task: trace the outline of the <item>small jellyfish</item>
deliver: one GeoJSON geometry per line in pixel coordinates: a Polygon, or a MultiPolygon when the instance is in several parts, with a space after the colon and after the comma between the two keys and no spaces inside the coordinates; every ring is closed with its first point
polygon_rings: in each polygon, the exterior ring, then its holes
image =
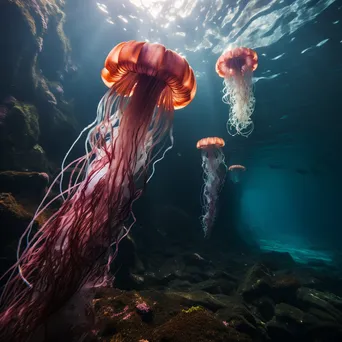
{"type": "Polygon", "coordinates": [[[254,128],[254,125],[251,119],[255,106],[255,98],[253,93],[252,76],[258,65],[258,57],[256,52],[249,48],[243,47],[239,47],[234,49],[225,51],[218,59],[216,65],[216,71],[220,77],[224,78],[224,94],[222,98],[223,102],[229,104],[230,108],[229,114],[229,118],[227,122],[227,132],[233,136],[238,134],[247,137],[251,134],[254,128]]]}
{"type": "Polygon", "coordinates": [[[202,195],[202,204],[203,214],[201,217],[201,222],[205,237],[209,237],[216,217],[216,207],[220,191],[224,183],[226,171],[225,158],[221,149],[225,144],[223,138],[214,137],[202,138],[197,143],[197,149],[202,149],[202,163],[204,183],[202,195]]]}
{"type": "Polygon", "coordinates": [[[240,181],[241,173],[247,170],[246,169],[243,165],[230,165],[228,169],[230,172],[230,178],[233,183],[239,183],[240,181]]]}

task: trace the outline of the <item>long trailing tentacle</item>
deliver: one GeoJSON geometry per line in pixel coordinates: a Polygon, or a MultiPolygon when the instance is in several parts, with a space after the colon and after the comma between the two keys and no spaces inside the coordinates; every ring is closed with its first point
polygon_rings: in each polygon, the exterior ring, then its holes
{"type": "Polygon", "coordinates": [[[210,233],[216,217],[216,203],[225,178],[220,172],[220,167],[223,165],[226,171],[226,166],[224,160],[224,155],[220,148],[215,150],[216,151],[211,150],[202,152],[202,164],[203,172],[204,184],[202,188],[202,209],[203,213],[201,217],[201,222],[205,237],[209,237],[210,233]]]}
{"type": "Polygon", "coordinates": [[[165,149],[161,157],[154,161],[152,167],[152,172],[148,179],[147,178],[147,183],[151,180],[155,172],[155,165],[162,160],[163,160],[167,152],[173,148],[174,142],[173,134],[173,130],[171,127],[170,132],[170,139],[171,143],[170,146],[165,149]]]}

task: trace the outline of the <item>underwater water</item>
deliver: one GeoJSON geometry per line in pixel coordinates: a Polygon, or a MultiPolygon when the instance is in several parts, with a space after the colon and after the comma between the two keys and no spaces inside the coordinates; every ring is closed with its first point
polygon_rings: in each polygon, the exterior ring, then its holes
{"type": "Polygon", "coordinates": [[[0,301],[0,341],[108,341],[157,342],[198,341],[342,341],[342,262],[340,221],[342,96],[342,2],[337,0],[45,0],[2,0],[0,6],[0,224],[2,229],[0,263],[2,294],[0,301]]]}

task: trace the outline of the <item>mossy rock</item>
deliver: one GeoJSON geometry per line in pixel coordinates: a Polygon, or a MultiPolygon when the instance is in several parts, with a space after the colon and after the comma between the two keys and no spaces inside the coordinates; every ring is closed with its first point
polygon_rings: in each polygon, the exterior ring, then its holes
{"type": "MultiPolygon", "coordinates": [[[[26,228],[31,220],[32,216],[26,211],[22,205],[18,203],[14,197],[9,193],[0,193],[0,212],[1,232],[1,236],[0,247],[4,254],[10,244],[17,240],[26,228]]],[[[13,253],[12,258],[14,255],[14,249],[8,253],[13,253]]],[[[10,257],[12,256],[10,255],[5,254],[10,257]]]]}
{"type": "Polygon", "coordinates": [[[4,122],[6,139],[13,147],[25,150],[29,150],[37,143],[39,136],[40,132],[39,127],[39,119],[36,107],[30,104],[29,104],[15,100],[13,107],[9,111],[6,117],[4,122]]]}
{"type": "Polygon", "coordinates": [[[0,154],[3,156],[0,160],[0,170],[4,171],[9,169],[18,171],[29,172],[49,172],[50,168],[50,165],[47,159],[44,151],[40,145],[36,144],[28,151],[6,146],[1,146],[0,154]]]}
{"type": "Polygon", "coordinates": [[[214,342],[232,342],[236,341],[243,342],[248,342],[252,340],[246,335],[236,331],[230,327],[226,327],[223,322],[219,320],[211,313],[204,310],[195,310],[190,313],[186,313],[182,312],[164,324],[154,330],[152,341],[155,342],[179,342],[188,341],[205,342],[209,341],[214,342]]]}
{"type": "Polygon", "coordinates": [[[6,218],[9,218],[14,219],[20,221],[27,221],[30,219],[30,215],[27,212],[15,199],[10,193],[0,193],[0,209],[1,221],[7,221],[6,218]]]}
{"type": "MultiPolygon", "coordinates": [[[[57,80],[57,72],[64,69],[68,61],[68,57],[71,49],[69,41],[64,32],[65,14],[62,9],[62,2],[54,0],[37,0],[33,1],[21,0],[4,0],[0,2],[0,50],[3,51],[0,69],[0,97],[7,96],[8,92],[27,101],[34,101],[39,96],[40,88],[44,87],[44,81],[36,81],[42,79],[57,80]],[[39,86],[37,90],[37,83],[39,86]]],[[[48,91],[46,95],[51,95],[48,91]]]]}

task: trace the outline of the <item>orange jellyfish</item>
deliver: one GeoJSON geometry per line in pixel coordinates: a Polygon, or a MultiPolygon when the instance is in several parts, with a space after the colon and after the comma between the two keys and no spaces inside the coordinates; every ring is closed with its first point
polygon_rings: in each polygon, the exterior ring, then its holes
{"type": "Polygon", "coordinates": [[[202,195],[202,207],[203,213],[201,217],[201,222],[205,237],[209,237],[216,217],[218,197],[224,183],[225,175],[226,171],[225,158],[221,148],[225,145],[223,138],[213,137],[207,137],[209,138],[204,138],[198,141],[196,147],[202,150],[202,163],[204,183],[202,195]]]}
{"type": "Polygon", "coordinates": [[[33,220],[21,238],[18,248],[18,261],[10,271],[10,278],[1,297],[0,324],[0,341],[27,341],[41,326],[43,335],[49,318],[64,307],[77,294],[83,289],[98,284],[103,272],[103,259],[110,253],[110,261],[117,253],[119,243],[128,233],[135,220],[132,210],[133,203],[140,197],[148,179],[147,174],[150,165],[162,159],[154,160],[163,150],[165,140],[169,134],[173,143],[172,130],[174,110],[185,107],[193,100],[196,90],[196,84],[194,72],[183,57],[159,44],[130,41],[118,45],[108,54],[102,74],[103,81],[110,88],[99,103],[96,119],[83,130],[64,158],[62,171],[53,182],[49,190],[62,179],[62,175],[70,168],[74,169],[67,185],[55,199],[47,203],[48,193],[38,209],[34,219],[40,215],[53,201],[62,197],[64,201],[61,206],[30,239],[33,220]],[[63,167],[71,149],[83,134],[87,134],[84,155],[63,167]],[[27,243],[24,249],[20,247],[25,238],[27,243]],[[152,155],[155,148],[159,142],[161,147],[152,155]],[[111,254],[113,245],[115,252],[111,254]]]}
{"type": "Polygon", "coordinates": [[[228,169],[230,172],[230,179],[235,183],[241,182],[240,181],[240,176],[242,172],[246,171],[246,168],[242,165],[230,165],[228,169]]]}
{"type": "Polygon", "coordinates": [[[243,47],[239,47],[234,49],[225,51],[218,59],[216,65],[216,71],[220,77],[224,78],[224,87],[222,101],[230,105],[229,117],[227,123],[227,132],[233,136],[238,134],[247,137],[252,133],[254,126],[251,116],[253,114],[255,106],[255,98],[253,93],[252,76],[258,65],[258,57],[256,52],[249,48],[243,47]]]}

